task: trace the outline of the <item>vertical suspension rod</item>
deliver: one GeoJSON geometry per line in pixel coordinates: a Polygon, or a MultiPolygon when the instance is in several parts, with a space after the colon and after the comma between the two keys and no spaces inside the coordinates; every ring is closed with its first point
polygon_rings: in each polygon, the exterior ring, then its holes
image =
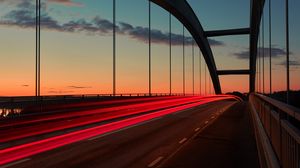
{"type": "Polygon", "coordinates": [[[287,104],[291,103],[290,102],[289,98],[290,94],[290,80],[289,63],[289,0],[286,0],[286,12],[285,10],[286,16],[286,70],[287,80],[286,78],[287,82],[287,96],[286,94],[287,98],[287,104]]]}
{"type": "Polygon", "coordinates": [[[200,65],[202,64],[201,59],[201,51],[199,48],[199,75],[200,81],[199,79],[200,85],[200,89],[199,87],[200,93],[200,97],[202,94],[201,89],[202,91],[201,84],[202,82],[201,69],[202,66],[200,65]]]}
{"type": "Polygon", "coordinates": [[[272,30],[271,25],[272,27],[272,23],[271,18],[272,20],[271,13],[271,0],[269,0],[269,79],[270,77],[269,82],[270,97],[272,93],[272,30]]]}
{"type": "Polygon", "coordinates": [[[169,13],[169,93],[171,96],[172,92],[172,32],[171,23],[172,25],[171,20],[171,13],[169,13]]]}
{"type": "Polygon", "coordinates": [[[113,0],[113,94],[115,97],[116,93],[116,0],[113,0]]]}
{"type": "Polygon", "coordinates": [[[185,96],[185,32],[184,34],[185,30],[184,25],[183,26],[183,93],[185,96]]]}
{"type": "Polygon", "coordinates": [[[264,44],[264,14],[263,12],[262,21],[262,93],[265,94],[265,54],[264,49],[265,51],[264,44]]]}
{"type": "Polygon", "coordinates": [[[194,39],[192,42],[192,79],[193,85],[192,83],[193,88],[192,92],[193,90],[193,95],[195,94],[194,90],[195,92],[195,84],[194,86],[195,82],[195,78],[194,71],[195,70],[194,65],[195,67],[194,58],[194,39]]]}
{"type": "Polygon", "coordinates": [[[151,88],[151,1],[149,0],[148,3],[148,15],[149,17],[148,20],[149,21],[148,25],[149,23],[148,27],[149,25],[148,31],[149,43],[148,41],[149,45],[149,53],[148,60],[149,58],[148,62],[149,66],[148,64],[148,75],[149,75],[148,79],[149,77],[148,82],[149,82],[148,85],[148,90],[150,97],[152,93],[151,88]]]}

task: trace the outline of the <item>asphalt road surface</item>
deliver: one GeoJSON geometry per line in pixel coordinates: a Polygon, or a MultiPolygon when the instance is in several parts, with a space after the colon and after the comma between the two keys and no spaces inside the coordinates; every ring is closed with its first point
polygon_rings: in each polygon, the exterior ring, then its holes
{"type": "Polygon", "coordinates": [[[203,105],[161,117],[122,129],[114,132],[84,140],[42,153],[2,166],[3,167],[38,168],[51,168],[55,167],[59,168],[70,167],[79,167],[86,168],[90,167],[105,168],[126,168],[157,167],[165,160],[171,157],[196,134],[204,130],[209,125],[215,121],[224,111],[236,103],[236,101],[228,100],[224,100],[203,105]]]}

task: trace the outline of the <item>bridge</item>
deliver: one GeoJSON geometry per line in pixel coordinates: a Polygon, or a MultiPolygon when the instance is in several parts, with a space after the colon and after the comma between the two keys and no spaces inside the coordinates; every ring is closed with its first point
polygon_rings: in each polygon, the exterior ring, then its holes
{"type": "Polygon", "coordinates": [[[295,0],[271,0],[229,1],[163,0],[113,0],[93,1],[71,0],[28,0],[14,1],[2,0],[0,4],[0,32],[1,40],[0,61],[3,62],[2,79],[0,87],[0,168],[15,167],[97,167],[105,168],[139,167],[172,167],[177,168],[210,167],[239,167],[300,168],[300,140],[299,77],[298,67],[300,63],[298,47],[300,42],[298,31],[300,24],[298,19],[300,3],[295,0]]]}

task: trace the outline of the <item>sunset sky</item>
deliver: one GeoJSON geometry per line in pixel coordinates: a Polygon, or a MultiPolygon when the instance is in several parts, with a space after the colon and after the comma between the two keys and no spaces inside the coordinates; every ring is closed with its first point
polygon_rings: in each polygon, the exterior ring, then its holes
{"type": "MultiPolygon", "coordinates": [[[[69,94],[91,94],[112,93],[112,0],[42,0],[41,37],[41,95],[69,94]]],[[[1,69],[0,96],[35,95],[35,0],[0,0],[0,55],[1,69]]],[[[148,93],[148,0],[116,0],[117,39],[116,43],[117,71],[117,93],[148,93]]],[[[250,7],[249,1],[231,0],[206,0],[188,0],[205,30],[212,30],[249,27],[250,7]]],[[[168,93],[169,89],[169,13],[152,3],[151,7],[152,11],[151,19],[152,25],[152,93],[168,93]]],[[[249,69],[248,53],[249,41],[248,35],[219,37],[209,39],[218,70],[233,69],[249,69]]],[[[285,39],[284,0],[272,0],[272,21],[273,83],[273,90],[285,90],[285,39]]],[[[290,0],[290,23],[291,77],[291,89],[300,89],[300,40],[299,33],[300,27],[299,16],[300,0],[290,0]]],[[[182,93],[182,24],[172,15],[172,93],[182,93]]],[[[222,92],[238,91],[248,92],[248,76],[220,76],[222,92]]],[[[186,89],[187,93],[192,93],[192,39],[190,33],[185,29],[186,41],[185,53],[186,59],[186,89]]],[[[199,94],[199,60],[200,56],[199,48],[195,45],[195,92],[199,94]]],[[[265,52],[268,57],[268,1],[266,1],[265,18],[265,52]]],[[[204,93],[204,72],[205,66],[203,58],[201,58],[202,64],[202,93],[204,93]]],[[[268,93],[269,72],[266,70],[266,89],[268,93]]],[[[266,58],[266,69],[270,68],[267,56],[266,58]]]]}

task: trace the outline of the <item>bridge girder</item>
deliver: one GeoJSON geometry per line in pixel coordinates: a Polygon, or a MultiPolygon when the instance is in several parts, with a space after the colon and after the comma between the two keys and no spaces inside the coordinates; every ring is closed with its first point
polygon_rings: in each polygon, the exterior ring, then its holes
{"type": "Polygon", "coordinates": [[[246,69],[243,69],[239,70],[218,70],[217,73],[219,75],[248,75],[250,74],[250,70],[246,69]]]}
{"type": "Polygon", "coordinates": [[[230,35],[245,35],[250,34],[250,28],[240,28],[238,29],[232,29],[222,30],[206,31],[205,33],[207,37],[223,36],[230,35]]]}
{"type": "Polygon", "coordinates": [[[265,0],[251,0],[251,9],[250,32],[250,42],[249,55],[250,59],[249,63],[250,68],[249,87],[250,88],[249,92],[255,92],[255,88],[256,72],[256,67],[257,51],[258,35],[259,37],[260,24],[264,6],[265,2],[265,0]]]}
{"type": "Polygon", "coordinates": [[[169,12],[179,20],[187,29],[191,34],[195,40],[202,53],[208,68],[214,87],[215,93],[217,94],[221,94],[221,88],[219,78],[217,74],[217,71],[212,51],[209,43],[202,26],[200,22],[192,9],[186,0],[149,0],[156,4],[160,6],[169,12]]]}

